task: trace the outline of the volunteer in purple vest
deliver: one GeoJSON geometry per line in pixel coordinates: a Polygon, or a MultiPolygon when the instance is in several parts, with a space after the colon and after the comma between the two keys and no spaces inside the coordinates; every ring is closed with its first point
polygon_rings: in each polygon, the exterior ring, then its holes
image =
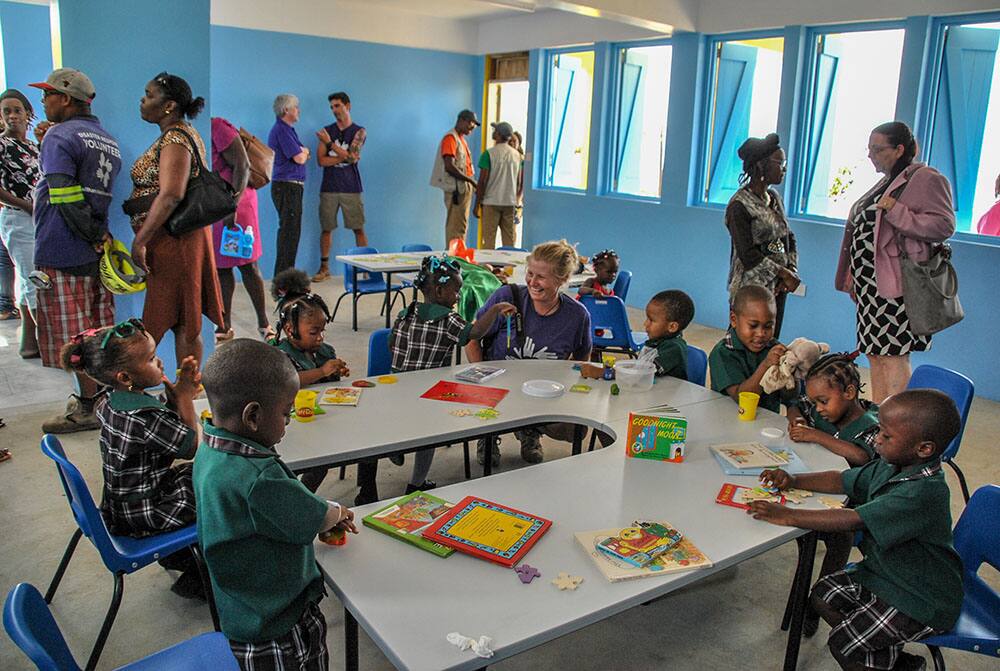
{"type": "Polygon", "coordinates": [[[318,131],[317,163],[323,168],[323,178],[320,193],[319,216],[322,230],[320,240],[321,262],[319,270],[311,279],[316,283],[330,278],[329,259],[333,231],[337,226],[338,211],[343,212],[344,226],[354,232],[355,246],[362,247],[369,245],[364,228],[365,221],[362,183],[358,165],[366,138],[366,129],[352,122],[350,97],[344,92],[336,92],[328,95],[331,110],[335,118],[335,122],[318,131]]]}
{"type": "Polygon", "coordinates": [[[300,117],[299,98],[290,94],[279,94],[272,105],[276,120],[269,133],[268,145],[275,153],[272,173],[271,196],[279,218],[274,275],[294,265],[300,236],[306,164],[310,154],[309,149],[302,144],[294,128],[300,117]]]}
{"type": "MultiPolygon", "coordinates": [[[[495,304],[502,301],[513,303],[520,312],[523,332],[513,337],[508,345],[504,319],[498,318],[481,341],[470,341],[466,348],[467,357],[472,362],[509,359],[570,359],[583,362],[589,361],[592,345],[591,322],[587,309],[572,297],[563,293],[562,289],[577,267],[578,259],[575,249],[564,240],[538,244],[527,257],[526,286],[518,286],[516,298],[511,285],[505,285],[496,290],[476,314],[479,319],[495,304]]],[[[542,433],[558,440],[572,441],[575,427],[564,423],[554,423],[542,427],[516,431],[515,435],[521,443],[521,457],[530,464],[543,461],[542,447],[539,440],[542,433]]],[[[480,465],[485,461],[485,441],[479,441],[478,458],[480,465]]],[[[494,444],[491,456],[493,465],[498,466],[500,459],[499,448],[494,444]]]]}

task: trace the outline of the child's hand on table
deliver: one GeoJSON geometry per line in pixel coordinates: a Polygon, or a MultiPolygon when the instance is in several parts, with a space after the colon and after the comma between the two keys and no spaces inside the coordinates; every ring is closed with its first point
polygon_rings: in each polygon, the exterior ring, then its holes
{"type": "Polygon", "coordinates": [[[793,424],[789,423],[789,437],[795,442],[819,442],[815,439],[823,433],[815,428],[808,427],[801,419],[793,424]]]}
{"type": "Polygon", "coordinates": [[[346,531],[357,534],[358,530],[353,521],[354,519],[354,512],[345,506],[341,506],[341,510],[342,518],[335,526],[346,531]]]}
{"type": "Polygon", "coordinates": [[[758,500],[750,502],[747,514],[752,515],[755,519],[764,521],[779,525],[788,526],[794,526],[792,519],[792,513],[786,506],[768,501],[758,500]]]}
{"type": "Polygon", "coordinates": [[[350,371],[346,363],[340,359],[333,359],[324,363],[321,368],[325,376],[336,375],[340,377],[349,377],[350,371]]]}
{"type": "Polygon", "coordinates": [[[779,490],[785,490],[794,487],[794,477],[781,469],[770,469],[762,471],[759,477],[760,481],[764,487],[773,487],[779,490]]]}

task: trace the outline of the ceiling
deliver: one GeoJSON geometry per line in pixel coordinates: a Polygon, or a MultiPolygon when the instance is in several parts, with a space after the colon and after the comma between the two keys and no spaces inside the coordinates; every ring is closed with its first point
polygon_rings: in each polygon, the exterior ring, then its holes
{"type": "Polygon", "coordinates": [[[498,0],[494,2],[483,0],[339,0],[336,4],[362,6],[409,13],[439,18],[465,20],[482,20],[522,14],[522,10],[507,6],[533,5],[532,0],[498,0]]]}

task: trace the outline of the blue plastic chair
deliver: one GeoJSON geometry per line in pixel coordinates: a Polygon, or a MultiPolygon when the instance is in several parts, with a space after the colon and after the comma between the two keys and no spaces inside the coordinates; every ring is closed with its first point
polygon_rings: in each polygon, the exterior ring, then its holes
{"type": "Polygon", "coordinates": [[[624,302],[626,299],[629,289],[633,273],[626,270],[620,270],[613,285],[613,289],[614,295],[620,298],[624,302]]]}
{"type": "MultiPolygon", "coordinates": [[[[80,671],[48,606],[36,588],[28,583],[20,583],[10,589],[4,607],[3,621],[5,629],[13,642],[18,646],[40,671],[80,671]]],[[[122,667],[118,671],[199,671],[203,669],[222,670],[238,670],[239,666],[224,635],[220,633],[205,633],[122,667]]]]}
{"type": "MultiPolygon", "coordinates": [[[[354,275],[352,267],[347,264],[342,264],[344,279],[344,292],[339,296],[331,317],[332,322],[335,318],[341,302],[346,296],[352,296],[354,321],[352,327],[356,330],[357,301],[361,296],[371,294],[385,294],[386,288],[385,276],[381,273],[369,273],[367,278],[358,280],[355,293],[354,275]]],[[[383,299],[382,314],[387,310],[391,310],[397,295],[401,298],[405,307],[406,303],[402,284],[394,284],[389,288],[394,294],[392,301],[388,306],[383,299]]],[[[379,253],[377,248],[370,247],[353,247],[346,250],[344,255],[352,255],[375,254],[379,253]]]]}
{"type": "Polygon", "coordinates": [[[391,353],[389,347],[389,337],[392,329],[385,328],[374,331],[370,336],[369,340],[368,357],[367,376],[387,375],[391,373],[391,353]]]}
{"type": "Polygon", "coordinates": [[[706,352],[697,347],[688,344],[687,347],[687,373],[688,381],[701,386],[705,386],[707,374],[708,358],[706,352]]]}
{"type": "Polygon", "coordinates": [[[55,462],[66,497],[78,527],[72,536],[44,597],[45,603],[51,603],[81,537],[85,535],[97,549],[106,567],[114,575],[114,590],[113,597],[86,667],[89,671],[95,667],[108,637],[122,600],[125,574],[130,574],[162,558],[189,547],[193,551],[209,603],[214,628],[219,631],[218,619],[207,574],[199,547],[196,523],[177,530],[140,539],[110,534],[80,471],[67,457],[59,440],[54,435],[44,435],[41,444],[41,451],[55,462]]]}
{"type": "Polygon", "coordinates": [[[587,295],[581,297],[580,302],[590,313],[594,348],[601,350],[616,350],[624,352],[631,357],[635,357],[641,347],[636,343],[629,325],[627,313],[624,302],[618,296],[602,297],[587,295]]]}
{"type": "MultiPolygon", "coordinates": [[[[402,245],[401,251],[405,253],[412,252],[429,252],[433,251],[430,245],[419,243],[411,243],[402,245]]],[[[408,287],[413,289],[413,295],[412,300],[416,301],[418,297],[416,285],[409,279],[402,279],[401,282],[403,287],[408,287]]]]}
{"type": "Polygon", "coordinates": [[[992,589],[977,573],[984,562],[1000,571],[1000,485],[987,485],[977,490],[969,501],[954,530],[954,545],[963,562],[963,588],[964,596],[961,613],[953,629],[946,633],[921,640],[929,648],[936,671],[945,671],[945,663],[940,651],[942,647],[1000,657],[1000,593],[992,589]]]}
{"type": "Polygon", "coordinates": [[[495,249],[498,249],[496,250],[513,251],[524,252],[528,252],[529,250],[520,247],[510,246],[501,246],[495,249]]]}
{"type": "Polygon", "coordinates": [[[954,460],[958,452],[974,396],[974,384],[971,379],[955,371],[932,365],[922,365],[913,370],[907,389],[927,388],[937,390],[947,394],[955,403],[961,416],[961,427],[959,432],[942,454],[941,460],[953,469],[958,477],[963,496],[966,502],[970,500],[968,487],[963,473],[954,460]]]}

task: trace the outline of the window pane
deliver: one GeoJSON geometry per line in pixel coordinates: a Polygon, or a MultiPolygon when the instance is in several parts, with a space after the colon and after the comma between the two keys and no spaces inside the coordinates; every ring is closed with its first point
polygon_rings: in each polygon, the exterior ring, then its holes
{"type": "Polygon", "coordinates": [[[940,76],[935,97],[934,120],[929,145],[928,162],[943,173],[951,182],[958,230],[1000,236],[1000,208],[988,217],[983,217],[996,202],[995,183],[1000,170],[1000,156],[995,152],[983,152],[982,147],[996,147],[1000,139],[1000,68],[997,63],[1000,23],[950,26],[945,34],[944,48],[940,56],[940,76]]]}
{"type": "Polygon", "coordinates": [[[872,128],[894,119],[904,34],[902,29],[819,35],[817,39],[815,64],[806,119],[806,136],[802,156],[803,174],[800,207],[805,213],[840,219],[845,219],[853,202],[880,179],[867,155],[868,139],[872,128]]]}
{"type": "Polygon", "coordinates": [[[777,125],[783,54],[783,37],[720,42],[715,45],[715,59],[705,163],[706,167],[703,196],[706,201],[725,204],[739,187],[738,180],[743,164],[737,156],[738,147],[749,137],[762,137],[776,130],[777,125]]]}
{"type": "Polygon", "coordinates": [[[672,48],[669,44],[660,46],[624,48],[619,51],[618,104],[615,127],[611,179],[611,188],[614,192],[659,198],[664,156],[672,48]]]}
{"type": "Polygon", "coordinates": [[[593,51],[554,54],[552,58],[549,75],[550,79],[546,157],[546,171],[544,181],[545,185],[585,190],[587,186],[594,59],[593,51]]]}

